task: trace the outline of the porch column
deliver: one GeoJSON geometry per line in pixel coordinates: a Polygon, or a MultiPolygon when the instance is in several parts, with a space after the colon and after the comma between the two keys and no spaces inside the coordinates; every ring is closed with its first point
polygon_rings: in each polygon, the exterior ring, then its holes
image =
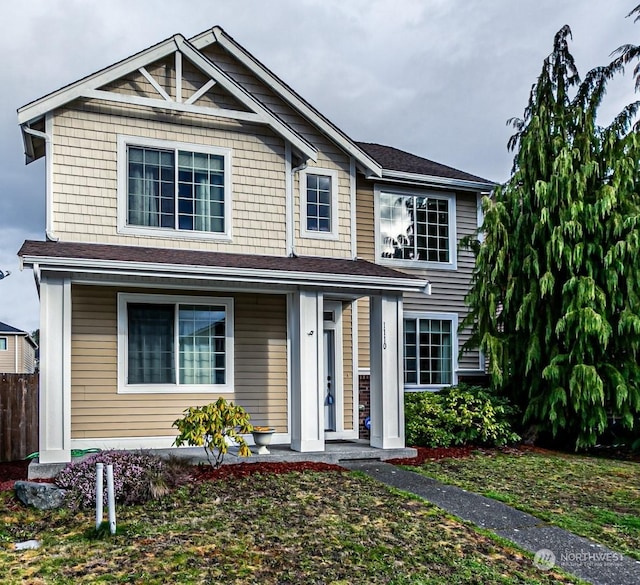
{"type": "Polygon", "coordinates": [[[49,275],[43,274],[40,283],[40,366],[39,397],[39,463],[69,462],[71,457],[71,282],[67,275],[49,275]]]}
{"type": "Polygon", "coordinates": [[[370,300],[370,418],[371,422],[370,435],[370,446],[384,449],[405,447],[404,418],[403,357],[403,308],[401,295],[386,294],[379,296],[372,296],[370,300]]]}
{"type": "Polygon", "coordinates": [[[308,290],[302,290],[289,296],[289,334],[291,345],[291,402],[290,406],[291,420],[291,449],[302,452],[324,451],[324,428],[323,387],[322,383],[323,371],[323,300],[322,293],[308,290]]]}

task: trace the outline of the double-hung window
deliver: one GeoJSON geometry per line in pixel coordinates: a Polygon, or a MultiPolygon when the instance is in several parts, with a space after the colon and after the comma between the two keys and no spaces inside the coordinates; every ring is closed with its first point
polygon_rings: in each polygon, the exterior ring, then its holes
{"type": "Polygon", "coordinates": [[[334,239],[338,238],[337,223],[337,174],[336,170],[315,168],[310,167],[300,173],[300,197],[301,219],[301,233],[303,237],[334,239]]]}
{"type": "Polygon", "coordinates": [[[133,294],[121,293],[118,298],[119,356],[119,392],[217,392],[231,390],[233,382],[233,329],[232,300],[228,298],[133,294]]]}
{"type": "Polygon", "coordinates": [[[405,385],[411,387],[421,387],[427,389],[436,389],[455,383],[457,356],[456,340],[457,320],[457,314],[418,314],[406,313],[404,321],[404,377],[405,385]]]}
{"type": "Polygon", "coordinates": [[[446,195],[433,193],[392,190],[377,188],[378,228],[377,241],[379,258],[384,261],[407,265],[418,263],[435,268],[452,269],[456,267],[455,232],[455,194],[446,195]]]}
{"type": "Polygon", "coordinates": [[[229,233],[230,191],[230,152],[225,149],[195,145],[178,144],[164,141],[120,136],[119,141],[119,229],[124,232],[154,235],[178,234],[182,237],[226,237],[229,233]]]}
{"type": "Polygon", "coordinates": [[[7,351],[8,349],[8,338],[6,337],[0,337],[0,351],[7,351]]]}

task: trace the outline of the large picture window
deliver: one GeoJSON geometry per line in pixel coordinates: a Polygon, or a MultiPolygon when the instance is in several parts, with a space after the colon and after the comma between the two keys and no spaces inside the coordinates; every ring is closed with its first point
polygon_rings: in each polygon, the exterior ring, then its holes
{"type": "Polygon", "coordinates": [[[405,385],[429,388],[437,388],[455,383],[456,357],[456,336],[457,320],[456,316],[432,314],[428,315],[404,318],[404,375],[405,385]]]}
{"type": "Polygon", "coordinates": [[[119,211],[119,228],[126,232],[166,235],[167,231],[178,232],[187,237],[216,237],[229,235],[229,192],[230,154],[225,149],[177,144],[155,140],[120,137],[119,156],[125,163],[119,167],[121,196],[120,203],[123,209],[119,211]]]}
{"type": "Polygon", "coordinates": [[[381,259],[408,263],[421,262],[442,267],[455,267],[455,196],[449,196],[383,191],[378,190],[379,231],[378,235],[379,255],[381,259]]]}
{"type": "Polygon", "coordinates": [[[141,392],[220,391],[231,387],[233,346],[232,327],[232,299],[143,295],[121,293],[119,297],[119,358],[121,362],[121,392],[141,392]]]}

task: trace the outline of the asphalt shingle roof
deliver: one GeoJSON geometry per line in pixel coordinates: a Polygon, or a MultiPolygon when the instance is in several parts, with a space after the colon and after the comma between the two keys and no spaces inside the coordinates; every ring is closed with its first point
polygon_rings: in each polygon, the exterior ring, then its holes
{"type": "Polygon", "coordinates": [[[370,156],[376,160],[385,170],[390,170],[458,180],[490,183],[494,182],[465,172],[398,149],[393,147],[373,143],[357,142],[355,143],[370,156]]]}
{"type": "Polygon", "coordinates": [[[9,333],[22,334],[26,334],[26,332],[9,325],[3,322],[0,322],[0,333],[9,333]]]}

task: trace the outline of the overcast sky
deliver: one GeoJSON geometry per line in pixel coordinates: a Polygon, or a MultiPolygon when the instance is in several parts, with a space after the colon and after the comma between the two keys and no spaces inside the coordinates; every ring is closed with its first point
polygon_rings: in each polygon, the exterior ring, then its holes
{"type": "MultiPolygon", "coordinates": [[[[640,26],[625,16],[639,0],[180,0],[3,0],[0,22],[0,52],[3,62],[0,97],[0,268],[13,273],[0,282],[0,321],[30,331],[38,327],[38,300],[31,270],[20,272],[16,253],[25,239],[44,239],[44,160],[25,166],[16,108],[179,32],[188,37],[218,24],[353,139],[391,145],[501,183],[508,178],[513,155],[505,148],[511,130],[504,124],[508,118],[522,115],[530,88],[552,46],[553,34],[567,23],[573,30],[572,50],[581,73],[609,61],[609,53],[622,44],[640,42],[640,26]]],[[[611,86],[603,112],[606,119],[636,98],[630,75],[611,86]]]]}

